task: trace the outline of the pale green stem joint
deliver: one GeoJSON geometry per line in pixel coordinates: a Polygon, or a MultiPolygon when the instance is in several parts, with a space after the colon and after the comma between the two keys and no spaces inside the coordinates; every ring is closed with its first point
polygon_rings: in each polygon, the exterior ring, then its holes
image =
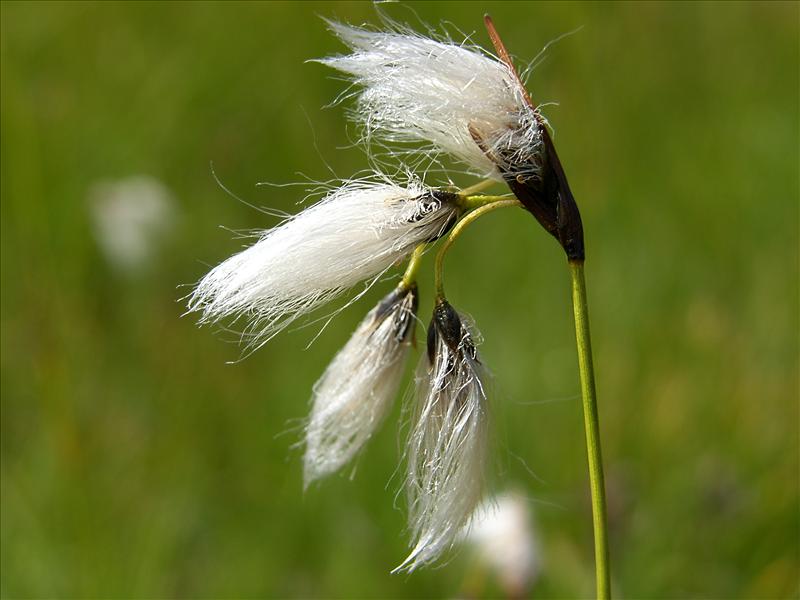
{"type": "Polygon", "coordinates": [[[611,597],[610,584],[608,539],[607,534],[607,514],[601,449],[599,419],[597,406],[594,371],[592,355],[587,301],[583,261],[569,261],[572,284],[572,295],[582,395],[588,460],[595,548],[596,592],[598,600],[607,600],[611,597]]]}
{"type": "Polygon", "coordinates": [[[494,185],[496,185],[501,182],[493,179],[485,179],[475,184],[461,190],[457,192],[463,196],[467,196],[477,194],[494,185]]]}
{"type": "Polygon", "coordinates": [[[462,193],[460,196],[461,201],[460,203],[461,207],[468,211],[493,203],[514,198],[512,195],[467,195],[462,193]]]}

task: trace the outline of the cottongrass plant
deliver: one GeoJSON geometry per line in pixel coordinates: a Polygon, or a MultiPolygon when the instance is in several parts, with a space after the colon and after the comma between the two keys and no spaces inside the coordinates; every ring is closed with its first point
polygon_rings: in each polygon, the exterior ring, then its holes
{"type": "Polygon", "coordinates": [[[415,329],[418,269],[425,250],[446,236],[435,257],[435,309],[428,331],[427,351],[418,368],[414,414],[405,453],[410,553],[394,571],[411,571],[439,560],[464,536],[483,497],[488,450],[489,411],[484,368],[476,350],[474,334],[446,299],[443,281],[443,257],[467,226],[492,210],[523,206],[563,247],[570,267],[592,500],[598,599],[610,598],[604,490],[583,266],[585,253],[581,217],[540,109],[534,105],[488,15],[484,20],[497,57],[469,43],[427,38],[400,27],[380,32],[329,22],[332,31],[349,47],[352,53],[319,60],[351,77],[353,86],[339,98],[357,97],[353,115],[364,127],[364,143],[423,142],[420,154],[434,160],[448,153],[486,180],[462,191],[432,189],[413,177],[406,186],[385,180],[348,182],[318,203],[263,234],[255,244],[219,265],[201,279],[189,300],[189,310],[199,312],[201,323],[244,320],[243,340],[253,348],[263,344],[286,326],[363,281],[373,283],[395,265],[411,257],[398,287],[369,312],[314,387],[311,414],[305,425],[304,485],[341,469],[361,451],[385,418],[398,391],[415,329]],[[478,195],[494,180],[506,182],[514,197],[478,195]]]}

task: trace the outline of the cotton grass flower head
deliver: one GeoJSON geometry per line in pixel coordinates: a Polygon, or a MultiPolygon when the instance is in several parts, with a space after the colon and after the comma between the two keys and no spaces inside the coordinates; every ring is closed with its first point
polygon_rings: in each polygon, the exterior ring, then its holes
{"type": "Polygon", "coordinates": [[[441,152],[453,155],[478,175],[505,181],[517,197],[548,232],[560,242],[570,260],[584,258],[583,230],[579,212],[543,117],[530,98],[488,16],[486,24],[501,59],[495,58],[478,47],[427,38],[403,28],[376,32],[329,21],[330,29],[352,50],[352,54],[325,58],[321,62],[349,75],[355,84],[364,88],[357,94],[357,107],[351,114],[364,125],[366,141],[376,137],[388,142],[426,142],[434,154],[441,152]]]}
{"type": "Polygon", "coordinates": [[[252,347],[260,346],[299,317],[312,311],[363,281],[375,279],[409,254],[420,243],[436,239],[448,230],[460,213],[456,194],[429,189],[413,177],[406,186],[384,181],[360,180],[349,182],[329,194],[317,204],[288,219],[278,227],[263,232],[256,243],[217,266],[201,279],[189,299],[189,311],[199,311],[201,323],[217,322],[228,318],[246,320],[242,338],[252,347]]]}
{"type": "Polygon", "coordinates": [[[465,540],[474,550],[480,563],[496,574],[506,596],[510,598],[523,598],[529,596],[531,587],[541,568],[541,556],[529,502],[521,493],[511,491],[486,499],[476,510],[471,526],[465,533],[465,540]]]}
{"type": "Polygon", "coordinates": [[[138,275],[151,266],[168,235],[175,226],[179,216],[174,196],[160,180],[148,175],[137,175],[117,180],[97,181],[89,189],[89,207],[97,242],[111,266],[125,275],[138,275]]]}
{"type": "Polygon", "coordinates": [[[513,171],[515,175],[534,176],[539,170],[539,157],[542,147],[542,118],[527,100],[527,93],[514,72],[504,63],[477,47],[427,38],[400,27],[392,31],[373,31],[329,21],[330,29],[352,50],[352,54],[325,58],[320,62],[348,74],[355,84],[364,87],[357,95],[357,107],[352,113],[364,126],[367,141],[374,136],[389,142],[426,142],[433,151],[452,154],[478,175],[500,179],[505,172],[513,171]]]}
{"type": "Polygon", "coordinates": [[[346,464],[361,450],[383,421],[391,407],[401,382],[414,328],[418,301],[416,285],[407,288],[401,284],[369,312],[314,386],[312,411],[305,430],[304,482],[306,487],[313,481],[332,473],[346,464]]]}
{"type": "Polygon", "coordinates": [[[413,539],[411,553],[395,571],[410,571],[436,560],[456,542],[461,531],[468,522],[482,496],[487,448],[488,427],[487,400],[484,383],[485,375],[470,332],[454,309],[444,300],[438,300],[429,329],[427,357],[423,357],[417,382],[417,411],[408,441],[406,490],[408,499],[409,527],[413,539]]]}

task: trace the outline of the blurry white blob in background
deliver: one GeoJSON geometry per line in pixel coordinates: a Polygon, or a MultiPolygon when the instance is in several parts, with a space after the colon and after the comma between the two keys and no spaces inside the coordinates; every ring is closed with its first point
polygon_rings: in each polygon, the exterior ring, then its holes
{"type": "Polygon", "coordinates": [[[541,568],[540,550],[537,541],[529,502],[522,494],[515,492],[506,492],[487,500],[477,509],[471,526],[466,532],[465,541],[474,551],[481,566],[495,575],[506,596],[510,598],[518,598],[527,597],[541,568]]]}
{"type": "Polygon", "coordinates": [[[138,175],[118,180],[100,181],[92,185],[89,191],[89,208],[93,222],[95,237],[104,255],[112,267],[127,274],[135,274],[141,272],[156,258],[166,236],[174,227],[178,215],[175,200],[165,185],[151,176],[138,175]]]}

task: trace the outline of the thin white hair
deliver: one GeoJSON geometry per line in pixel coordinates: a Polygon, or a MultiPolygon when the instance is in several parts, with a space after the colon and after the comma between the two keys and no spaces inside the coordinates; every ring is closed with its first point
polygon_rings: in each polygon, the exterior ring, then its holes
{"type": "Polygon", "coordinates": [[[353,459],[378,429],[391,408],[402,379],[414,327],[417,302],[416,289],[398,287],[369,312],[314,386],[311,412],[305,430],[304,483],[306,487],[312,482],[336,471],[353,459]]]}
{"type": "Polygon", "coordinates": [[[247,322],[241,337],[251,350],[258,348],[298,318],[312,311],[366,279],[373,282],[391,267],[404,258],[419,244],[439,237],[450,227],[461,211],[457,204],[412,178],[405,187],[387,181],[357,180],[346,183],[309,208],[287,219],[279,226],[262,232],[256,243],[218,265],[201,279],[188,299],[188,310],[200,313],[200,323],[213,323],[230,318],[247,322]]]}
{"type": "Polygon", "coordinates": [[[478,357],[471,333],[448,303],[437,304],[429,334],[428,356],[422,358],[417,377],[417,408],[408,443],[406,488],[409,528],[412,538],[412,549],[408,557],[393,572],[413,570],[437,560],[458,541],[459,534],[468,523],[482,497],[488,441],[488,404],[483,381],[486,373],[478,357]]]}
{"type": "Polygon", "coordinates": [[[518,79],[506,64],[477,47],[448,40],[441,41],[424,37],[408,29],[397,27],[391,31],[373,31],[328,21],[330,29],[352,50],[351,54],[325,58],[318,61],[350,75],[354,84],[364,87],[361,91],[347,90],[338,100],[357,95],[357,106],[352,114],[364,127],[364,139],[368,144],[374,136],[386,142],[427,142],[432,154],[449,153],[464,163],[476,175],[500,179],[503,171],[536,176],[540,161],[535,160],[543,148],[542,136],[543,118],[526,100],[526,93],[518,79]]]}

